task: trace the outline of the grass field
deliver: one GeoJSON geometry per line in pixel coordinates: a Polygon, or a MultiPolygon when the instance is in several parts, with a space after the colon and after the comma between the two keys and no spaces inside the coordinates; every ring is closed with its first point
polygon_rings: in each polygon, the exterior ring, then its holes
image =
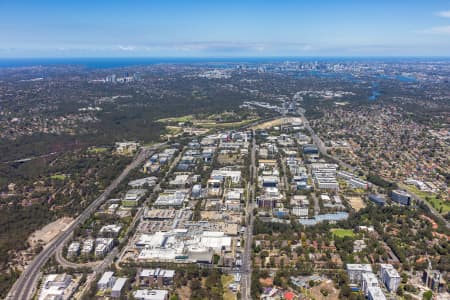
{"type": "Polygon", "coordinates": [[[167,134],[174,135],[175,135],[179,134],[183,132],[183,129],[181,127],[173,126],[166,126],[166,128],[167,134]]]}
{"type": "Polygon", "coordinates": [[[275,126],[279,126],[283,124],[294,122],[301,122],[301,119],[299,118],[279,118],[274,120],[273,120],[259,124],[253,127],[252,129],[268,129],[275,126]]]}
{"type": "Polygon", "coordinates": [[[354,237],[355,235],[353,231],[354,230],[348,229],[332,228],[331,231],[332,232],[334,236],[341,238],[348,237],[354,237]]]}
{"type": "Polygon", "coordinates": [[[102,153],[107,151],[108,149],[104,147],[92,147],[88,149],[89,152],[94,153],[102,153]]]}
{"type": "Polygon", "coordinates": [[[163,118],[156,121],[158,122],[165,123],[182,122],[186,122],[194,120],[194,116],[192,115],[186,115],[184,116],[177,117],[163,118]]]}
{"type": "Polygon", "coordinates": [[[427,202],[430,202],[433,207],[439,212],[444,214],[448,212],[450,212],[450,202],[444,202],[443,200],[437,199],[435,197],[431,199],[427,202]]]}
{"type": "Polygon", "coordinates": [[[150,147],[158,143],[157,141],[149,141],[151,142],[147,142],[142,145],[142,146],[146,147],[150,147]]]}
{"type": "Polygon", "coordinates": [[[442,213],[444,214],[448,212],[450,212],[450,202],[439,199],[436,198],[436,194],[431,193],[422,191],[417,188],[418,187],[407,185],[409,186],[404,186],[405,189],[411,193],[416,195],[420,198],[426,201],[432,205],[437,211],[442,213]]]}
{"type": "Polygon", "coordinates": [[[66,176],[62,174],[57,174],[50,176],[51,179],[58,180],[65,180],[66,178],[66,176]]]}
{"type": "Polygon", "coordinates": [[[255,119],[250,119],[241,121],[233,122],[222,123],[210,122],[212,121],[204,122],[200,121],[198,122],[194,122],[194,126],[200,127],[203,128],[227,128],[240,127],[246,125],[247,125],[258,120],[257,118],[253,118],[255,119]]]}
{"type": "Polygon", "coordinates": [[[224,292],[223,299],[226,300],[235,300],[237,299],[235,294],[228,289],[228,285],[233,282],[234,276],[232,275],[222,275],[221,279],[224,292]]]}
{"type": "Polygon", "coordinates": [[[220,123],[212,120],[212,116],[217,117],[220,115],[214,115],[207,118],[197,119],[192,115],[186,115],[184,116],[167,118],[163,118],[156,121],[163,123],[174,123],[187,122],[189,121],[193,123],[193,126],[201,128],[230,128],[243,126],[249,124],[258,120],[258,118],[247,119],[245,120],[233,122],[226,122],[220,123]]]}

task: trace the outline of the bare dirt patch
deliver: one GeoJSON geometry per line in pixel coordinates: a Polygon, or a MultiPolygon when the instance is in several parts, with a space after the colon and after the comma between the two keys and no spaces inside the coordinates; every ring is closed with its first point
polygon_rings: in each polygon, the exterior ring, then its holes
{"type": "Polygon", "coordinates": [[[44,245],[46,244],[56,237],[60,232],[64,231],[67,226],[73,221],[73,218],[65,217],[57,220],[53,222],[48,224],[42,228],[36,231],[29,236],[28,241],[31,247],[35,247],[39,244],[44,245]]]}
{"type": "Polygon", "coordinates": [[[338,300],[339,298],[339,290],[335,288],[332,280],[328,280],[324,282],[323,282],[319,285],[312,288],[311,289],[311,294],[313,299],[320,300],[338,300]],[[326,297],[321,291],[321,290],[325,292],[326,290],[326,297]]]}
{"type": "Polygon", "coordinates": [[[183,286],[177,289],[177,293],[180,299],[183,300],[189,300],[191,295],[191,291],[189,287],[185,286],[183,286]]]}
{"type": "Polygon", "coordinates": [[[365,203],[363,201],[361,197],[357,197],[356,196],[352,197],[347,197],[348,200],[350,204],[355,211],[359,211],[361,209],[365,207],[365,203]]]}

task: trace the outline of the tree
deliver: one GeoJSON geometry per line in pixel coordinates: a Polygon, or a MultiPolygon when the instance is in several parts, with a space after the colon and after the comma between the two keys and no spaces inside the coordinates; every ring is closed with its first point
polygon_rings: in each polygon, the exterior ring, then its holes
{"type": "Polygon", "coordinates": [[[431,300],[433,296],[432,290],[431,292],[430,290],[423,293],[423,300],[431,300]]]}
{"type": "Polygon", "coordinates": [[[346,284],[344,284],[341,288],[339,296],[340,299],[347,298],[351,295],[351,291],[350,287],[346,284]]]}

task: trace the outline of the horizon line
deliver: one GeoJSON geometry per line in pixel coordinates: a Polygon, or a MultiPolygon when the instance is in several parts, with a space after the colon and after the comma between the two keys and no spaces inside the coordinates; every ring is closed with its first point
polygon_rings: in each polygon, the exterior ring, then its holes
{"type": "Polygon", "coordinates": [[[299,58],[450,58],[450,55],[304,55],[300,56],[280,55],[281,56],[274,55],[272,56],[28,56],[6,57],[0,57],[0,60],[25,59],[250,59],[268,59],[279,58],[277,59],[288,58],[292,59],[299,58]]]}

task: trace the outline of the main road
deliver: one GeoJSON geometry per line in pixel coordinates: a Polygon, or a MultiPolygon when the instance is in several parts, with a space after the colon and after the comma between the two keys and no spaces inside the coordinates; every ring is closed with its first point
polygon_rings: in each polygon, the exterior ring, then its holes
{"type": "Polygon", "coordinates": [[[52,255],[69,240],[74,230],[94,213],[102,203],[106,201],[112,191],[126,178],[130,171],[134,169],[144,162],[155,150],[166,144],[165,142],[148,147],[143,147],[133,160],[111,184],[105,189],[103,193],[88,206],[74,221],[68,228],[48,244],[31,262],[22,273],[9,292],[6,299],[12,299],[23,300],[30,299],[33,295],[36,285],[41,274],[41,269],[52,255]]]}
{"type": "Polygon", "coordinates": [[[309,133],[314,143],[317,147],[319,151],[323,156],[328,157],[333,160],[341,166],[349,170],[354,171],[356,168],[338,158],[334,157],[327,153],[327,150],[325,145],[321,139],[315,132],[311,127],[308,120],[307,119],[304,115],[304,111],[301,107],[297,111],[297,112],[301,119],[305,127],[309,133]]]}
{"type": "Polygon", "coordinates": [[[252,248],[253,228],[254,220],[253,211],[255,195],[255,185],[257,181],[256,153],[256,141],[255,132],[253,132],[252,144],[251,153],[251,162],[250,171],[251,181],[247,187],[248,191],[247,195],[248,195],[247,199],[246,210],[247,226],[244,235],[244,252],[242,256],[242,263],[240,271],[241,275],[241,299],[246,300],[251,300],[251,286],[252,264],[252,248]]]}

